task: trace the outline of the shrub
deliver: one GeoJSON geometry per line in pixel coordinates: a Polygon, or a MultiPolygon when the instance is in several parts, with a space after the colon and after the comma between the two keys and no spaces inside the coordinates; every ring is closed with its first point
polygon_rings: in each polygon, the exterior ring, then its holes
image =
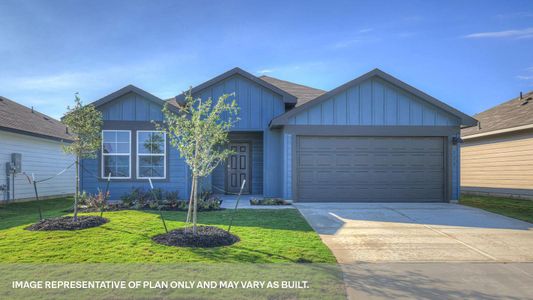
{"type": "MultiPolygon", "coordinates": [[[[121,198],[123,206],[134,209],[152,209],[185,211],[188,210],[188,201],[178,199],[179,193],[178,191],[165,191],[161,189],[155,189],[153,191],[146,191],[141,188],[133,188],[130,193],[125,193],[121,198]]],[[[202,192],[198,200],[198,210],[202,211],[211,210],[216,210],[221,209],[222,200],[216,196],[211,192],[202,192]]]]}
{"type": "Polygon", "coordinates": [[[250,204],[253,205],[290,205],[290,203],[280,198],[267,198],[261,199],[253,198],[251,199],[250,200],[250,204]]]}

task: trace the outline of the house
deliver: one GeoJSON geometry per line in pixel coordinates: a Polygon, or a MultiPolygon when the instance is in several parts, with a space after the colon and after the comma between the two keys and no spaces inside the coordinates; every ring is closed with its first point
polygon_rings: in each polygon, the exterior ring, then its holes
{"type": "Polygon", "coordinates": [[[511,197],[533,199],[533,91],[525,94],[475,115],[475,118],[479,120],[479,126],[463,129],[461,133],[464,143],[461,148],[461,186],[463,193],[511,197]]]}
{"type": "MultiPolygon", "coordinates": [[[[74,160],[72,156],[64,154],[62,146],[72,141],[73,136],[69,134],[66,127],[58,121],[31,108],[26,107],[4,97],[0,97],[0,179],[0,201],[18,201],[35,199],[34,187],[27,178],[33,175],[36,180],[42,180],[56,175],[72,164],[74,160]]],[[[75,180],[75,168],[70,168],[59,175],[38,185],[40,199],[74,194],[75,180]]]]}
{"type": "MultiPolygon", "coordinates": [[[[203,186],[219,193],[237,193],[242,182],[246,179],[244,193],[304,201],[398,201],[439,202],[457,199],[459,194],[459,146],[460,127],[477,125],[475,119],[377,69],[363,75],[328,92],[266,76],[258,77],[236,67],[195,87],[191,90],[195,97],[216,98],[225,93],[233,93],[240,108],[240,120],[229,133],[230,147],[236,153],[204,180],[203,186]]],[[[106,177],[111,174],[111,198],[118,198],[135,187],[149,188],[147,178],[152,178],[157,187],[168,190],[179,190],[181,197],[187,197],[190,189],[190,173],[186,164],[162,133],[156,132],[151,120],[162,121],[161,107],[166,103],[177,109],[184,100],[184,95],[179,95],[166,101],[136,87],[129,85],[93,103],[104,114],[103,144],[99,159],[83,161],[82,189],[92,192],[104,187],[106,177]],[[154,139],[160,146],[147,150],[145,144],[153,144],[154,139]]]]}

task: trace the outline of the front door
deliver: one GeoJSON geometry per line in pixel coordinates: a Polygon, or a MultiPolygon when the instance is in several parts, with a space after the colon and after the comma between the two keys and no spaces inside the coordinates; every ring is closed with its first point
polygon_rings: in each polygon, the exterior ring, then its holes
{"type": "Polygon", "coordinates": [[[227,165],[227,193],[239,193],[243,180],[247,180],[243,189],[243,194],[249,193],[250,179],[250,150],[250,145],[247,143],[230,143],[230,149],[232,150],[233,154],[229,157],[227,165]]]}

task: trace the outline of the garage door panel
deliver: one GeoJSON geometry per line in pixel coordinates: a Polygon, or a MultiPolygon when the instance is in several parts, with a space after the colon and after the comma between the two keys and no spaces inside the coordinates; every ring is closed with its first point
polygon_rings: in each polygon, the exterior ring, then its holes
{"type": "Polygon", "coordinates": [[[299,137],[296,160],[297,176],[297,192],[299,201],[442,201],[444,192],[444,155],[442,138],[352,137],[299,137]]]}

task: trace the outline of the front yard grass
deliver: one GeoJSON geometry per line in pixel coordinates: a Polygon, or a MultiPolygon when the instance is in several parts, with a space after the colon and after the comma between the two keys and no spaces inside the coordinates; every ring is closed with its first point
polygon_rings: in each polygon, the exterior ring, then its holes
{"type": "Polygon", "coordinates": [[[533,223],[533,200],[525,200],[497,197],[466,195],[461,195],[460,204],[474,207],[521,220],[528,222],[533,223]]]}
{"type": "MultiPolygon", "coordinates": [[[[242,262],[259,263],[302,262],[333,263],[337,261],[329,250],[296,209],[270,210],[238,210],[231,231],[240,237],[241,241],[231,246],[206,249],[198,248],[180,248],[161,245],[150,240],[153,236],[165,232],[157,211],[140,211],[128,210],[103,213],[109,222],[99,227],[75,231],[64,231],[34,232],[23,229],[38,220],[38,205],[42,208],[44,218],[66,215],[63,211],[72,204],[72,199],[64,198],[37,202],[16,203],[0,208],[0,262],[7,263],[21,262],[25,263],[36,262],[59,263],[94,262],[120,263],[125,262],[153,262],[170,263],[193,262],[242,262]]],[[[231,210],[200,212],[198,218],[200,224],[217,226],[226,229],[229,222],[231,210]]],[[[163,212],[170,230],[185,226],[186,212],[163,212]]],[[[80,215],[98,215],[96,213],[80,215]]]]}

